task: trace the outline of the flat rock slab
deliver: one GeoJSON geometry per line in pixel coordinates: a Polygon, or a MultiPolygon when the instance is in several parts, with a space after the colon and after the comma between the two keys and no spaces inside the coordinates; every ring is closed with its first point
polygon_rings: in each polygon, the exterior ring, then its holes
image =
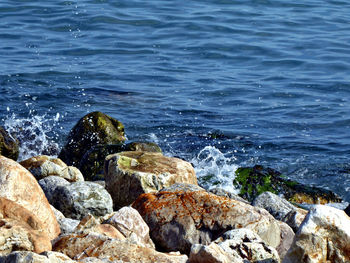
{"type": "Polygon", "coordinates": [[[193,168],[190,163],[177,158],[163,156],[161,153],[134,151],[129,151],[107,156],[105,163],[105,172],[106,188],[113,198],[114,206],[116,210],[124,206],[130,205],[140,194],[145,193],[156,192],[175,183],[187,183],[197,185],[197,179],[193,168]]]}
{"type": "Polygon", "coordinates": [[[155,242],[156,246],[166,251],[179,251],[188,255],[192,245],[197,244],[208,245],[229,229],[248,228],[256,233],[269,245],[276,248],[281,243],[279,223],[265,210],[260,208],[256,208],[248,204],[235,200],[224,197],[220,197],[204,191],[185,192],[181,191],[177,192],[162,192],[156,193],[142,194],[132,205],[141,215],[150,228],[151,238],[155,242]]]}

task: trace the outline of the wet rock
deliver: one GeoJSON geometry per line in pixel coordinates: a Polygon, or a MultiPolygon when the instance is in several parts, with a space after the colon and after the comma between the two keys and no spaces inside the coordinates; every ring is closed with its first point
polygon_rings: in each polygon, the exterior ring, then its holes
{"type": "Polygon", "coordinates": [[[325,262],[350,262],[350,251],[349,247],[350,241],[350,218],[341,210],[331,207],[320,205],[315,205],[309,212],[300,228],[296,234],[294,241],[284,260],[285,263],[304,262],[312,263],[325,262]]]}
{"type": "Polygon", "coordinates": [[[66,186],[70,184],[67,180],[61,177],[55,176],[48,176],[50,177],[46,177],[38,181],[39,184],[45,194],[46,197],[50,204],[52,204],[56,201],[57,196],[54,194],[57,187],[62,186],[66,186]]]}
{"type": "Polygon", "coordinates": [[[104,222],[113,226],[121,232],[126,238],[135,243],[141,246],[152,248],[154,249],[155,247],[153,242],[150,238],[149,232],[149,228],[140,215],[137,210],[136,210],[131,207],[123,207],[116,212],[112,217],[104,222]]]}
{"type": "Polygon", "coordinates": [[[147,263],[159,262],[170,263],[183,263],[187,262],[187,256],[183,255],[174,255],[158,252],[153,249],[136,245],[125,240],[112,239],[102,235],[92,234],[73,234],[59,238],[53,247],[53,250],[63,253],[76,260],[83,260],[88,257],[93,257],[101,259],[108,259],[112,261],[116,261],[120,260],[124,262],[132,262],[136,263],[140,262],[147,263]]]}
{"type": "Polygon", "coordinates": [[[101,185],[91,182],[77,182],[62,186],[57,186],[53,194],[53,201],[52,205],[63,213],[67,217],[75,219],[81,219],[85,216],[89,214],[96,216],[103,216],[113,211],[113,203],[110,195],[101,185]]]}
{"type": "Polygon", "coordinates": [[[16,160],[18,159],[19,151],[19,141],[15,138],[6,132],[6,130],[0,126],[0,155],[2,155],[6,157],[11,159],[16,160]]]}
{"type": "Polygon", "coordinates": [[[233,229],[246,227],[257,233],[266,243],[276,248],[281,243],[279,224],[266,210],[253,207],[245,203],[208,193],[204,191],[186,192],[180,191],[178,192],[163,192],[142,194],[132,205],[141,215],[150,228],[151,238],[155,242],[156,246],[165,251],[178,251],[188,254],[193,244],[199,244],[208,245],[228,230],[233,229]]]}
{"type": "Polygon", "coordinates": [[[40,255],[36,253],[28,251],[15,251],[8,255],[1,257],[0,258],[0,263],[73,263],[77,261],[72,260],[67,256],[61,253],[57,252],[49,251],[41,253],[40,255]]]}
{"type": "Polygon", "coordinates": [[[193,168],[190,163],[189,163],[177,158],[166,157],[159,153],[143,152],[129,151],[107,156],[105,163],[105,174],[106,188],[113,198],[114,206],[115,210],[121,207],[130,205],[140,194],[144,193],[155,192],[176,183],[184,183],[197,184],[197,179],[193,168]]]}
{"type": "Polygon", "coordinates": [[[151,152],[155,152],[162,153],[162,151],[160,147],[155,143],[151,142],[132,142],[127,144],[126,143],[124,151],[136,151],[151,152]]]}
{"type": "Polygon", "coordinates": [[[3,256],[17,250],[23,250],[32,251],[40,253],[47,250],[51,250],[51,244],[50,239],[45,230],[42,222],[33,214],[22,206],[6,198],[0,197],[0,255],[3,256]]]}
{"type": "Polygon", "coordinates": [[[14,161],[0,155],[0,196],[16,202],[17,203],[33,213],[43,225],[43,227],[50,239],[54,239],[59,235],[60,231],[59,225],[52,210],[48,201],[47,200],[43,191],[34,177],[30,172],[14,161]]]}
{"type": "Polygon", "coordinates": [[[253,206],[260,207],[265,209],[273,216],[278,220],[282,221],[288,224],[296,232],[300,225],[304,219],[307,213],[305,209],[298,208],[293,205],[286,200],[270,192],[264,192],[254,199],[252,203],[253,206]]]}
{"type": "Polygon", "coordinates": [[[62,160],[44,155],[34,156],[19,163],[31,172],[35,176],[37,180],[50,176],[58,176],[63,178],[70,182],[84,181],[84,178],[80,171],[75,167],[71,166],[67,166],[62,160]]]}
{"type": "Polygon", "coordinates": [[[349,216],[350,216],[350,204],[345,208],[344,212],[349,216]]]}
{"type": "Polygon", "coordinates": [[[64,146],[59,155],[59,158],[64,161],[67,165],[78,166],[84,154],[88,151],[94,146],[100,144],[117,144],[121,143],[125,140],[124,133],[124,127],[122,123],[115,119],[107,115],[100,112],[93,112],[86,115],[78,121],[78,122],[72,129],[68,137],[66,145],[64,146]]]}
{"type": "Polygon", "coordinates": [[[288,179],[278,172],[270,168],[266,168],[262,166],[256,165],[257,166],[240,168],[236,170],[236,176],[233,182],[236,187],[241,189],[239,195],[245,199],[251,202],[260,194],[268,191],[277,194],[281,194],[289,201],[297,203],[322,204],[333,202],[341,202],[341,198],[332,192],[320,188],[307,186],[297,182],[288,179]]]}

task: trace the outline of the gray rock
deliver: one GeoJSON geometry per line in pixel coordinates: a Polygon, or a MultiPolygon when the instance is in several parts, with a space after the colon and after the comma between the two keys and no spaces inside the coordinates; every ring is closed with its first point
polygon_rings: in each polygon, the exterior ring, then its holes
{"type": "Polygon", "coordinates": [[[158,192],[176,192],[181,191],[185,192],[202,191],[206,191],[205,189],[197,185],[184,183],[175,183],[168,187],[162,189],[158,192]]]}
{"type": "Polygon", "coordinates": [[[56,187],[56,189],[53,194],[53,205],[59,210],[67,217],[75,219],[81,219],[88,214],[91,214],[95,216],[103,216],[113,211],[113,205],[111,197],[107,191],[101,185],[91,182],[76,182],[68,185],[60,186],[56,187]]]}
{"type": "Polygon", "coordinates": [[[62,186],[66,186],[70,184],[68,181],[61,177],[57,176],[48,176],[50,177],[46,177],[38,181],[39,185],[40,185],[44,192],[46,197],[50,204],[53,204],[55,200],[56,197],[54,193],[57,187],[62,186]]]}
{"type": "Polygon", "coordinates": [[[221,188],[218,188],[218,187],[210,190],[210,192],[218,196],[228,197],[228,198],[240,201],[249,204],[249,202],[241,197],[237,195],[227,191],[221,188]]]}
{"type": "Polygon", "coordinates": [[[73,233],[78,225],[79,225],[80,221],[75,219],[67,218],[61,218],[63,219],[59,219],[58,222],[60,226],[61,232],[61,234],[66,234],[73,233]]]}
{"type": "Polygon", "coordinates": [[[77,261],[72,260],[67,256],[61,253],[57,252],[49,251],[39,254],[33,253],[35,252],[25,251],[15,251],[5,256],[0,257],[0,263],[73,263],[77,261]]]}

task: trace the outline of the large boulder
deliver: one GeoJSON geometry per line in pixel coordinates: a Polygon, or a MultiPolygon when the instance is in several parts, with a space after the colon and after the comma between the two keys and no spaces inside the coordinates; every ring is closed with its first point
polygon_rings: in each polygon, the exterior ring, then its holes
{"type": "Polygon", "coordinates": [[[77,182],[66,185],[56,187],[53,196],[52,205],[63,213],[67,217],[75,219],[81,219],[85,216],[89,214],[96,216],[103,216],[113,211],[113,204],[112,199],[110,195],[101,185],[91,182],[84,181],[86,182],[77,182]]]}
{"type": "Polygon", "coordinates": [[[43,227],[50,239],[54,239],[59,235],[60,231],[59,225],[52,210],[48,201],[47,200],[43,191],[34,177],[30,172],[14,161],[0,155],[0,197],[3,197],[13,201],[22,206],[33,213],[43,225],[43,227]]]}
{"type": "Polygon", "coordinates": [[[296,232],[298,228],[299,228],[307,213],[307,210],[302,209],[295,206],[283,198],[280,197],[273,193],[269,192],[264,192],[254,199],[252,203],[253,206],[260,207],[265,209],[278,220],[282,221],[286,223],[296,232]]]}
{"type": "Polygon", "coordinates": [[[239,195],[245,199],[251,202],[260,194],[267,191],[277,194],[281,194],[289,201],[297,203],[322,204],[333,202],[341,202],[341,198],[331,191],[315,187],[307,186],[295,181],[290,180],[277,171],[270,168],[266,168],[259,165],[252,167],[246,167],[238,168],[235,173],[235,177],[233,183],[236,187],[240,189],[239,195]]]}
{"type": "Polygon", "coordinates": [[[51,250],[51,243],[42,223],[38,218],[25,208],[10,200],[2,197],[0,197],[0,256],[6,255],[16,250],[20,250],[33,251],[39,253],[44,251],[51,250]]]}
{"type": "Polygon", "coordinates": [[[78,121],[78,122],[72,129],[68,137],[66,145],[62,149],[58,157],[61,159],[68,165],[79,167],[80,161],[84,154],[94,146],[100,144],[118,144],[125,141],[123,124],[117,120],[107,115],[100,112],[93,112],[86,115],[78,121]]]}
{"type": "Polygon", "coordinates": [[[49,176],[58,176],[63,178],[70,182],[84,181],[84,178],[80,171],[75,167],[71,166],[67,166],[62,160],[44,155],[36,156],[20,162],[20,164],[31,172],[36,178],[38,180],[42,179],[49,176]]]}
{"type": "Polygon", "coordinates": [[[37,181],[44,192],[46,197],[50,204],[52,204],[58,200],[56,200],[57,196],[55,194],[56,189],[57,187],[70,185],[70,183],[65,179],[61,177],[57,176],[49,176],[37,181]]]}
{"type": "Polygon", "coordinates": [[[311,209],[303,223],[296,234],[294,241],[284,260],[285,263],[304,262],[310,263],[333,262],[341,263],[350,262],[350,218],[341,210],[332,207],[320,205],[316,205],[311,209]]]}
{"type": "Polygon", "coordinates": [[[133,151],[129,151],[107,156],[105,163],[105,174],[106,188],[113,198],[114,208],[117,209],[121,207],[130,205],[140,194],[154,192],[158,191],[175,183],[184,183],[197,184],[197,179],[193,168],[190,163],[177,158],[168,157],[164,156],[160,153],[133,151]]]}
{"type": "Polygon", "coordinates": [[[131,207],[123,207],[113,214],[114,215],[104,222],[113,226],[117,229],[127,238],[138,245],[151,248],[156,248],[153,242],[150,238],[149,232],[149,228],[140,215],[137,210],[131,207]]]}
{"type": "Polygon", "coordinates": [[[8,134],[6,130],[0,126],[0,155],[2,155],[6,157],[11,159],[16,160],[18,159],[19,151],[19,144],[18,140],[9,134],[8,134]]]}
{"type": "Polygon", "coordinates": [[[74,263],[77,261],[72,260],[67,256],[61,253],[57,252],[49,251],[38,254],[33,252],[27,251],[15,251],[8,255],[0,257],[0,263],[74,263]]]}
{"type": "Polygon", "coordinates": [[[53,246],[53,250],[63,253],[76,260],[80,261],[88,257],[93,257],[101,259],[108,259],[114,262],[120,260],[123,262],[140,263],[138,262],[149,263],[157,262],[172,263],[183,263],[187,262],[187,256],[183,255],[174,255],[158,252],[150,248],[139,246],[126,240],[113,239],[102,235],[90,233],[91,234],[72,234],[67,236],[63,236],[58,239],[53,246]]]}
{"type": "Polygon", "coordinates": [[[163,192],[142,194],[132,205],[141,215],[150,228],[151,237],[157,246],[165,251],[179,251],[183,253],[189,254],[192,244],[199,244],[208,245],[214,240],[230,229],[244,228],[248,228],[257,233],[269,246],[276,247],[281,243],[279,223],[265,210],[253,207],[251,205],[224,197],[220,197],[204,191],[185,192],[181,191],[175,192],[163,192]]]}

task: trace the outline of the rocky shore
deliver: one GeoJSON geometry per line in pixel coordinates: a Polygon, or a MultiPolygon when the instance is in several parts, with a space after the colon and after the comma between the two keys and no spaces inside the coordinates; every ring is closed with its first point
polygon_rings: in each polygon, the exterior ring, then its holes
{"type": "Polygon", "coordinates": [[[93,112],[83,117],[73,128],[58,158],[42,155],[18,162],[18,140],[0,127],[0,263],[19,262],[147,262],[192,263],[203,262],[222,263],[235,262],[239,263],[258,262],[262,263],[295,262],[350,262],[350,218],[347,214],[350,209],[340,210],[325,204],[342,201],[337,195],[329,191],[300,184],[285,177],[276,170],[260,166],[239,168],[236,172],[234,183],[240,191],[238,196],[218,188],[209,191],[199,186],[192,164],[178,158],[165,156],[157,144],[146,142],[135,142],[126,144],[123,124],[111,117],[100,112],[93,112]],[[304,203],[312,204],[308,210],[301,208],[304,203]]]}

